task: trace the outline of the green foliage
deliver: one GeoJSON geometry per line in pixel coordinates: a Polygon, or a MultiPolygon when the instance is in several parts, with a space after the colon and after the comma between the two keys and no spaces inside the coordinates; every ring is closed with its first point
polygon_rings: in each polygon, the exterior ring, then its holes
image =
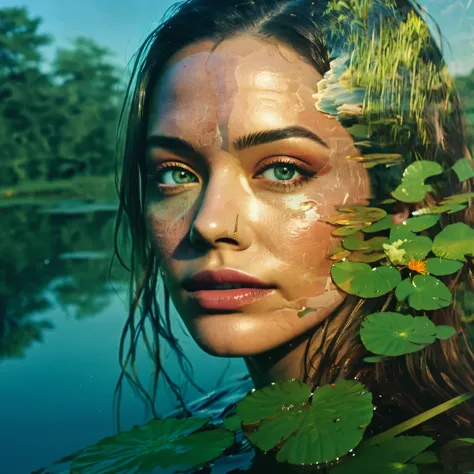
{"type": "Polygon", "coordinates": [[[401,279],[400,272],[391,266],[373,268],[369,265],[365,263],[343,261],[333,265],[331,269],[331,274],[334,281],[339,287],[348,293],[352,294],[365,298],[372,298],[386,294],[393,289],[400,283],[401,279]]]}
{"type": "Polygon", "coordinates": [[[39,33],[40,19],[30,18],[26,8],[5,8],[0,10],[0,146],[3,155],[0,164],[0,186],[11,186],[22,185],[33,180],[49,181],[82,176],[102,176],[114,172],[115,134],[123,91],[119,72],[109,60],[110,52],[86,38],[76,38],[70,48],[59,49],[48,73],[42,67],[45,62],[40,48],[53,42],[49,36],[39,33]]]}
{"type": "Polygon", "coordinates": [[[438,163],[422,160],[424,161],[418,161],[408,166],[403,173],[402,182],[392,193],[392,194],[397,200],[408,203],[413,203],[421,201],[425,198],[425,194],[433,189],[431,185],[425,184],[425,180],[430,177],[438,175],[443,172],[443,168],[438,163]]]}
{"type": "MultiPolygon", "coordinates": [[[[438,330],[431,320],[424,316],[420,316],[414,317],[410,315],[391,312],[378,312],[370,315],[365,318],[362,323],[360,333],[362,341],[365,347],[374,354],[386,356],[398,356],[419,351],[429,344],[433,343],[438,335],[438,330]]],[[[440,326],[439,333],[442,339],[447,338],[448,334],[454,335],[446,326],[440,326]]]]}
{"type": "Polygon", "coordinates": [[[192,418],[179,419],[175,418],[155,419],[144,426],[137,426],[128,431],[120,433],[114,436],[105,438],[93,446],[85,450],[73,460],[71,471],[77,474],[117,474],[150,473],[158,467],[165,468],[173,467],[173,473],[178,468],[191,468],[209,461],[221,455],[224,450],[233,444],[234,438],[232,433],[220,427],[205,431],[197,431],[211,420],[206,419],[192,418]]]}
{"type": "Polygon", "coordinates": [[[408,278],[402,281],[396,288],[396,297],[401,302],[407,300],[410,307],[417,310],[436,310],[450,305],[452,301],[452,296],[448,288],[441,281],[434,277],[429,275],[417,275],[412,279],[408,278]]]}
{"type": "Polygon", "coordinates": [[[461,262],[439,258],[427,258],[426,268],[428,273],[438,276],[448,275],[456,272],[462,268],[463,263],[461,262]]]}
{"type": "Polygon", "coordinates": [[[452,168],[455,173],[460,181],[464,181],[474,177],[474,169],[472,164],[472,160],[467,158],[461,158],[454,164],[452,168]]]}
{"type": "Polygon", "coordinates": [[[339,380],[335,384],[320,386],[314,393],[312,403],[307,403],[311,388],[300,382],[293,380],[278,383],[256,391],[246,396],[238,405],[237,413],[243,424],[260,422],[258,429],[247,434],[250,441],[265,452],[284,442],[277,454],[277,461],[293,464],[307,464],[331,461],[345,454],[358,445],[362,438],[365,428],[371,420],[373,413],[371,395],[362,384],[354,380],[339,380]]]}
{"type": "Polygon", "coordinates": [[[436,256],[448,259],[466,262],[466,255],[474,258],[474,229],[463,223],[456,223],[446,226],[435,238],[433,244],[433,252],[436,256]]]}
{"type": "Polygon", "coordinates": [[[413,458],[433,444],[434,440],[428,437],[418,436],[403,436],[397,438],[389,439],[373,445],[367,448],[361,448],[359,452],[352,458],[331,470],[329,474],[415,474],[419,472],[416,466],[403,464],[413,458]]]}

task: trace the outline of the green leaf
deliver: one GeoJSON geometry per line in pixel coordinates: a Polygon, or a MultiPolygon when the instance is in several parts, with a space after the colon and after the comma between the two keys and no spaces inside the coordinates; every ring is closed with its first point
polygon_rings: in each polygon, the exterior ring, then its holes
{"type": "Polygon", "coordinates": [[[337,211],[343,213],[337,215],[331,216],[325,221],[329,223],[341,225],[349,225],[353,226],[358,225],[367,225],[370,223],[376,222],[386,216],[387,212],[382,209],[363,206],[343,206],[337,207],[337,211]]]}
{"type": "Polygon", "coordinates": [[[375,237],[364,241],[364,234],[360,231],[347,237],[343,240],[342,244],[345,249],[349,250],[360,251],[358,250],[372,251],[381,250],[383,244],[388,242],[388,238],[384,237],[375,237]]]}
{"type": "Polygon", "coordinates": [[[431,251],[433,243],[428,237],[423,236],[419,236],[410,231],[403,225],[399,225],[392,227],[390,234],[390,243],[399,240],[407,240],[399,246],[399,250],[405,250],[405,254],[403,257],[403,263],[408,264],[412,259],[423,260],[428,254],[431,251]]]}
{"type": "Polygon", "coordinates": [[[474,169],[472,165],[472,160],[465,158],[458,159],[452,167],[452,169],[456,174],[458,178],[461,182],[469,179],[474,177],[474,169]]]}
{"type": "Polygon", "coordinates": [[[353,234],[357,232],[365,226],[361,225],[356,225],[358,226],[350,225],[346,225],[348,226],[343,226],[338,228],[331,232],[332,235],[336,236],[340,236],[342,237],[347,236],[353,234]]]}
{"type": "Polygon", "coordinates": [[[408,278],[402,281],[397,287],[395,294],[397,299],[402,302],[408,299],[408,303],[413,309],[420,310],[434,310],[449,306],[452,301],[452,296],[448,288],[438,279],[429,275],[416,275],[412,280],[408,278]]]}
{"type": "Polygon", "coordinates": [[[240,418],[236,415],[232,415],[227,417],[223,420],[223,427],[228,430],[233,432],[241,430],[241,423],[240,418]]]}
{"type": "Polygon", "coordinates": [[[348,293],[352,294],[365,298],[371,298],[381,296],[389,292],[393,289],[400,283],[401,279],[400,272],[391,266],[372,268],[368,264],[355,262],[346,261],[335,263],[331,269],[331,274],[334,281],[339,287],[348,293]]]}
{"type": "Polygon", "coordinates": [[[372,252],[358,251],[350,252],[348,250],[349,254],[347,257],[347,260],[354,262],[372,263],[380,260],[386,258],[386,254],[383,252],[372,252]]]}
{"type": "Polygon", "coordinates": [[[444,204],[437,206],[432,206],[424,208],[419,209],[413,212],[413,215],[421,215],[440,214],[446,212],[449,214],[454,214],[452,213],[458,212],[466,208],[466,205],[462,204],[457,204],[453,203],[451,204],[444,204]]]}
{"type": "Polygon", "coordinates": [[[365,357],[363,360],[368,363],[377,363],[383,361],[385,358],[382,356],[368,356],[370,357],[365,357]]]}
{"type": "Polygon", "coordinates": [[[403,173],[402,182],[391,194],[398,200],[404,202],[421,202],[425,197],[426,192],[432,191],[432,187],[424,183],[426,178],[443,173],[443,168],[438,164],[434,162],[425,160],[420,160],[408,166],[403,173]]]}
{"type": "Polygon", "coordinates": [[[361,230],[365,233],[373,233],[388,229],[393,225],[392,219],[392,215],[387,214],[387,215],[377,222],[369,226],[363,227],[361,230]]]}
{"type": "Polygon", "coordinates": [[[361,326],[360,333],[361,339],[365,347],[374,354],[388,356],[397,356],[415,352],[434,342],[436,338],[437,328],[426,316],[418,317],[392,312],[381,312],[371,314],[364,319],[361,326]]]}
{"type": "Polygon", "coordinates": [[[438,258],[428,258],[426,268],[428,273],[439,276],[447,275],[452,274],[456,272],[463,267],[463,263],[457,261],[438,258]]]}
{"type": "Polygon", "coordinates": [[[322,386],[315,390],[313,397],[312,404],[304,405],[310,394],[310,387],[295,380],[277,383],[249,394],[240,402],[237,409],[238,415],[244,424],[250,422],[261,421],[256,430],[247,434],[250,442],[265,452],[284,442],[277,454],[277,461],[293,464],[309,464],[330,461],[345,454],[359,444],[363,436],[365,428],[371,420],[373,413],[373,406],[371,402],[371,395],[362,384],[354,380],[338,380],[335,384],[322,386]]]}
{"type": "Polygon", "coordinates": [[[340,464],[330,471],[330,474],[399,474],[418,473],[417,467],[412,464],[407,465],[403,464],[413,458],[433,444],[434,442],[431,438],[422,436],[401,436],[401,437],[389,439],[373,445],[369,447],[360,446],[360,450],[355,457],[350,458],[345,462],[340,464]]]}
{"type": "Polygon", "coordinates": [[[436,333],[436,337],[441,340],[449,339],[450,338],[456,334],[456,330],[452,327],[447,325],[439,325],[435,327],[437,331],[436,333]]]}
{"type": "Polygon", "coordinates": [[[410,462],[410,463],[417,464],[432,464],[437,463],[439,462],[437,458],[436,453],[432,451],[426,451],[422,453],[413,458],[410,462]]]}
{"type": "Polygon", "coordinates": [[[154,420],[143,426],[137,426],[128,431],[103,439],[93,446],[88,448],[73,461],[71,471],[77,474],[134,474],[150,472],[156,468],[173,468],[172,472],[176,472],[178,467],[185,468],[190,468],[212,460],[221,455],[223,451],[234,443],[234,434],[222,428],[215,428],[211,430],[195,432],[209,421],[208,419],[189,418],[183,419],[169,418],[154,420]]]}
{"type": "Polygon", "coordinates": [[[474,192],[465,192],[467,193],[463,193],[447,197],[440,203],[443,204],[463,204],[467,203],[470,199],[474,198],[474,192]]]}
{"type": "Polygon", "coordinates": [[[407,219],[403,225],[408,230],[412,232],[420,232],[427,229],[432,227],[438,222],[440,218],[440,214],[433,214],[427,215],[422,216],[414,217],[407,219]]]}
{"type": "Polygon", "coordinates": [[[447,226],[435,237],[432,250],[436,256],[448,259],[466,262],[465,255],[474,256],[474,229],[463,223],[455,223],[447,226]]]}
{"type": "Polygon", "coordinates": [[[474,393],[469,392],[453,398],[441,404],[395,426],[382,433],[373,436],[363,443],[364,448],[380,443],[386,440],[393,440],[394,437],[409,430],[462,403],[470,399],[474,396],[474,393]]]}

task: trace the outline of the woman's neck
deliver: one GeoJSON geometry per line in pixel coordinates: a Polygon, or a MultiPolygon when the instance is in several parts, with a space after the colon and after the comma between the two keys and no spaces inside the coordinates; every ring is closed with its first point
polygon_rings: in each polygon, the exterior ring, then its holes
{"type": "MultiPolygon", "coordinates": [[[[244,359],[256,390],[272,383],[286,380],[294,378],[301,381],[305,378],[305,351],[309,341],[310,344],[309,351],[310,359],[317,350],[318,354],[313,360],[311,365],[311,371],[308,373],[310,381],[318,370],[321,358],[321,354],[319,349],[323,343],[324,331],[324,322],[317,327],[310,330],[298,337],[272,350],[253,356],[245,357],[244,359]],[[310,338],[314,334],[310,342],[310,338]]],[[[325,345],[329,343],[340,327],[348,317],[353,308],[353,304],[343,304],[341,308],[335,313],[329,317],[327,332],[325,339],[325,345]]],[[[333,361],[337,364],[341,361],[333,361]]]]}

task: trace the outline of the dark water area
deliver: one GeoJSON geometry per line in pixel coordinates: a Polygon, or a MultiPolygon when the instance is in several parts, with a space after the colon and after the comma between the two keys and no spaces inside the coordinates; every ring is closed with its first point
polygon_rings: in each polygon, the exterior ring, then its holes
{"type": "MultiPolygon", "coordinates": [[[[0,209],[1,222],[0,281],[0,474],[22,474],[32,472],[115,433],[113,406],[113,394],[120,371],[118,359],[119,340],[127,312],[126,285],[128,274],[115,265],[109,282],[108,269],[113,249],[113,227],[116,203],[96,204],[70,201],[47,207],[21,206],[0,209]]],[[[251,386],[243,360],[210,357],[201,350],[187,333],[175,312],[173,331],[193,365],[194,380],[206,392],[214,390],[218,385],[224,396],[218,404],[208,408],[208,416],[221,406],[243,397],[251,386]],[[240,387],[242,391],[226,389],[226,384],[240,387]]],[[[125,383],[122,398],[121,429],[126,430],[149,421],[152,417],[138,397],[125,383]]],[[[180,374],[175,356],[163,345],[163,355],[168,373],[182,388],[182,395],[189,404],[202,396],[180,374]]],[[[178,406],[168,387],[160,386],[156,405],[160,416],[166,416],[178,406]]],[[[152,368],[145,351],[138,356],[138,370],[146,385],[152,368]]]]}

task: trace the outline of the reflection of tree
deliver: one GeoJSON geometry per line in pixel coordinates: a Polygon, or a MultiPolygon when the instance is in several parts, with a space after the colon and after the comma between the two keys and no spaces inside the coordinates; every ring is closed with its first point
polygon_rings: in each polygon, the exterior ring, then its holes
{"type": "Polygon", "coordinates": [[[462,105],[467,117],[471,133],[470,134],[470,147],[471,151],[474,151],[474,82],[474,68],[468,75],[456,77],[456,85],[461,98],[462,105]]]}
{"type": "MultiPolygon", "coordinates": [[[[65,215],[42,213],[34,208],[18,207],[1,210],[2,232],[0,243],[0,358],[11,357],[22,357],[25,349],[35,341],[41,341],[44,330],[52,327],[51,322],[38,320],[33,314],[45,311],[52,306],[46,295],[46,290],[50,291],[62,307],[76,306],[75,315],[78,318],[94,315],[105,308],[114,290],[108,279],[108,270],[112,249],[112,238],[114,215],[112,211],[70,215],[65,215]],[[80,256],[79,252],[86,252],[85,258],[64,258],[64,255],[80,256]],[[93,259],[86,255],[95,255],[102,258],[93,259]]],[[[113,275],[119,275],[115,268],[113,275]]]]}

